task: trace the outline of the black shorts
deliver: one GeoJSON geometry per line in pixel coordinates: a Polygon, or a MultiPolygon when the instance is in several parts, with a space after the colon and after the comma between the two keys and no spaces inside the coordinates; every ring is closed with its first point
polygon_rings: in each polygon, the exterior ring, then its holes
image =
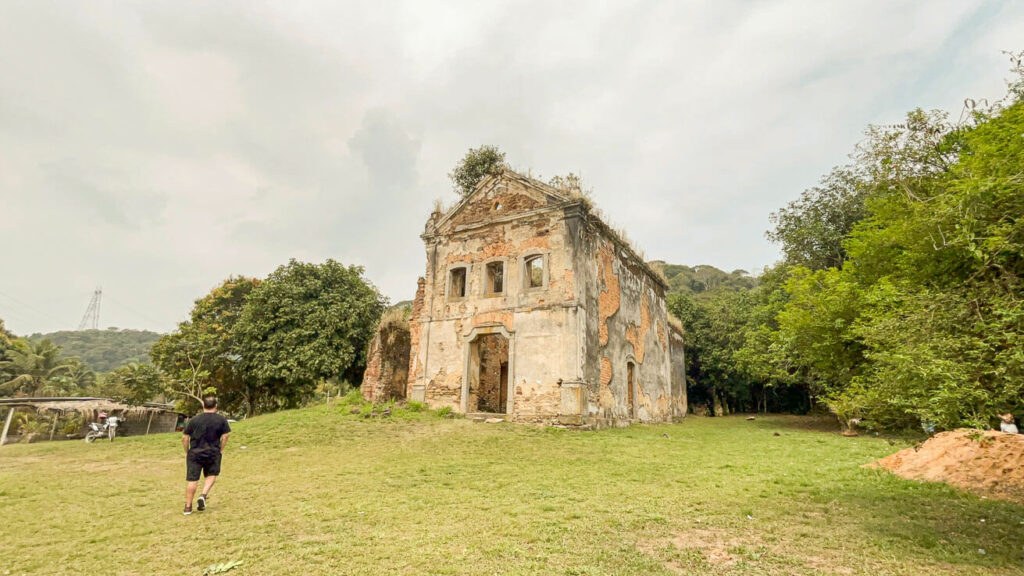
{"type": "Polygon", "coordinates": [[[187,457],[187,471],[186,480],[189,482],[199,481],[201,472],[206,477],[219,476],[221,464],[221,454],[219,453],[214,456],[196,455],[189,453],[187,457]]]}

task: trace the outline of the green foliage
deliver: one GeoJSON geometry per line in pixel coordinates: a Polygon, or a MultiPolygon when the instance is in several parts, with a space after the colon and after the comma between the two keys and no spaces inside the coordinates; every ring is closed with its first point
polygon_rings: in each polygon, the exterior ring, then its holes
{"type": "Polygon", "coordinates": [[[61,348],[63,357],[77,357],[97,372],[107,372],[125,364],[133,363],[145,363],[150,361],[149,353],[153,344],[160,338],[160,334],[148,331],[111,328],[104,330],[59,331],[47,334],[34,334],[28,337],[30,341],[37,342],[47,339],[61,348]]]}
{"type": "Polygon", "coordinates": [[[3,319],[0,317],[0,359],[2,361],[4,352],[12,346],[12,342],[15,338],[14,335],[6,330],[3,319]]]}
{"type": "Polygon", "coordinates": [[[141,364],[133,363],[121,367],[100,377],[99,382],[88,391],[88,395],[92,396],[109,398],[132,405],[140,405],[147,402],[163,400],[169,395],[170,383],[167,377],[160,368],[152,364],[141,364]]]}
{"type": "Polygon", "coordinates": [[[804,382],[842,418],[862,417],[870,428],[907,428],[923,423],[942,429],[963,426],[989,427],[996,413],[1024,411],[1024,169],[1024,103],[1019,100],[1023,74],[1006,99],[985,110],[970,109],[960,123],[951,123],[945,112],[914,110],[900,125],[870,128],[850,167],[838,169],[818,187],[773,217],[777,229],[768,236],[782,243],[786,260],[784,289],[757,306],[744,343],[736,356],[742,368],[757,377],[804,382]]]}
{"type": "Polygon", "coordinates": [[[346,267],[331,259],[319,265],[292,261],[279,268],[249,294],[232,333],[240,357],[238,364],[247,376],[269,391],[282,406],[295,406],[323,380],[357,380],[366,362],[366,347],[388,302],[363,275],[363,268],[356,266],[346,267]]]}
{"type": "Polygon", "coordinates": [[[76,357],[63,360],[65,369],[49,378],[47,395],[60,396],[75,396],[88,394],[87,389],[94,385],[97,380],[97,375],[91,368],[76,357]]]}
{"type": "Polygon", "coordinates": [[[782,245],[786,265],[799,266],[815,270],[840,267],[847,257],[844,242],[854,225],[866,216],[865,199],[868,189],[861,175],[857,173],[856,167],[836,168],[822,180],[820,185],[804,192],[801,197],[771,215],[770,220],[776,227],[767,233],[769,239],[782,245]]]}
{"type": "Polygon", "coordinates": [[[233,276],[195,302],[189,321],[182,322],[174,332],[161,338],[153,348],[154,362],[168,375],[167,390],[179,399],[182,411],[197,411],[202,395],[214,389],[224,411],[237,414],[252,415],[326,397],[328,390],[333,397],[346,391],[346,381],[357,381],[365,364],[365,351],[387,302],[362,275],[362,267],[345,267],[332,260],[320,265],[291,261],[264,280],[233,276]]]}
{"type": "Polygon", "coordinates": [[[735,270],[731,272],[725,272],[713,266],[707,265],[688,266],[682,265],[668,264],[662,261],[654,261],[647,263],[664,276],[669,288],[669,292],[694,295],[709,295],[719,292],[738,292],[752,289],[757,286],[757,279],[744,270],[735,270]]]}
{"type": "Polygon", "coordinates": [[[471,148],[467,153],[458,163],[449,175],[455,189],[460,195],[465,196],[471,193],[479,182],[489,175],[500,172],[505,166],[505,153],[500,151],[496,146],[484,145],[477,148],[471,148]]]}
{"type": "Polygon", "coordinates": [[[63,388],[67,381],[58,378],[69,375],[80,362],[61,357],[61,349],[48,340],[33,343],[23,340],[16,340],[6,354],[8,360],[0,361],[0,394],[7,396],[59,396],[72,392],[63,388]]]}
{"type": "Polygon", "coordinates": [[[161,338],[153,347],[154,362],[170,377],[168,382],[169,390],[178,396],[182,409],[188,413],[198,410],[200,400],[208,388],[216,388],[222,410],[234,413],[254,414],[277,406],[271,394],[246,376],[238,364],[240,357],[238,344],[233,331],[250,294],[260,281],[252,278],[231,276],[209,293],[196,300],[188,321],[180,323],[176,331],[161,338]]]}

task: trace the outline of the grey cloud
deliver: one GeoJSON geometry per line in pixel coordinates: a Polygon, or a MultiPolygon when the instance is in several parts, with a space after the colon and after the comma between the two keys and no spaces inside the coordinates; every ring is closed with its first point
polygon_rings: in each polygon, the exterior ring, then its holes
{"type": "Polygon", "coordinates": [[[410,298],[425,258],[419,234],[434,197],[454,198],[446,174],[467,148],[488,142],[503,147],[513,165],[546,177],[568,171],[581,172],[606,215],[629,233],[652,259],[758,270],[778,255],[763,237],[768,215],[846,156],[869,122],[894,122],[910,105],[957,107],[964,96],[998,97],[1006,65],[998,50],[1020,48],[1024,7],[1010,3],[988,4],[948,0],[931,3],[855,2],[616,2],[235,4],[164,2],[104,4],[1,3],[0,8],[0,243],[33,248],[0,253],[1,268],[20,272],[0,279],[0,290],[47,312],[42,315],[0,298],[0,313],[17,332],[75,327],[95,284],[113,297],[102,323],[168,330],[185,315],[191,302],[230,273],[264,275],[291,257],[366,265],[368,276],[394,300],[410,298]]]}

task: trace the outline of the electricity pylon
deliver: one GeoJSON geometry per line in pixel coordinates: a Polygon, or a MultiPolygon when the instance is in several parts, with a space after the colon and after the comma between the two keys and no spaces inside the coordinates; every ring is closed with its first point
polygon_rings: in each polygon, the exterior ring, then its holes
{"type": "Polygon", "coordinates": [[[97,287],[94,292],[86,311],[77,329],[82,330],[89,328],[94,329],[98,329],[102,291],[101,287],[97,287]]]}

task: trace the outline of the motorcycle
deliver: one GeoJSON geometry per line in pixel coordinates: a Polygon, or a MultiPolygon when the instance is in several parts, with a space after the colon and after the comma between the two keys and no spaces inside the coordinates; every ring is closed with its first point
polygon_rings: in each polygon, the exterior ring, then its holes
{"type": "Polygon", "coordinates": [[[104,421],[101,425],[95,422],[89,423],[89,430],[86,434],[85,439],[85,443],[92,443],[100,437],[107,436],[112,443],[116,435],[116,430],[119,422],[119,418],[115,416],[106,417],[105,413],[100,413],[100,419],[104,421]]]}

